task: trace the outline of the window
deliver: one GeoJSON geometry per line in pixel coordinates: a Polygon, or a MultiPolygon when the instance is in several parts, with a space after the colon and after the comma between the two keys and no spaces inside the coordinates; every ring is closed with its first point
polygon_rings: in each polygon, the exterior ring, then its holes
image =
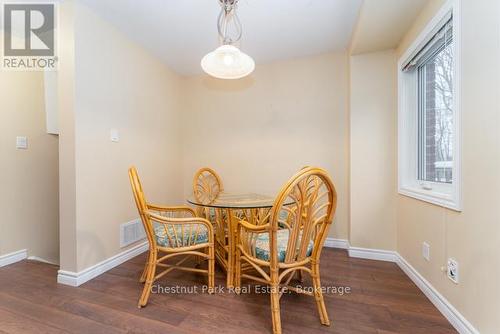
{"type": "Polygon", "coordinates": [[[458,93],[456,42],[457,31],[453,18],[455,14],[452,4],[443,8],[424,30],[402,58],[399,63],[399,193],[454,209],[460,210],[459,175],[459,144],[458,93]]]}
{"type": "Polygon", "coordinates": [[[428,54],[423,55],[417,67],[418,89],[418,179],[422,181],[452,183],[453,151],[453,58],[452,25],[450,20],[438,34],[428,54]]]}

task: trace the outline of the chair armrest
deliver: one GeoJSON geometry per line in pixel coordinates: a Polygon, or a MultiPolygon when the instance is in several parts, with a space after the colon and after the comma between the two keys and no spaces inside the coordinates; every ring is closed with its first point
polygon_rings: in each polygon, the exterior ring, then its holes
{"type": "Polygon", "coordinates": [[[150,218],[155,221],[159,223],[166,224],[177,224],[182,225],[182,224],[186,225],[193,224],[201,224],[206,226],[209,231],[213,234],[213,227],[211,223],[207,220],[203,218],[195,217],[181,218],[177,218],[165,217],[148,211],[146,214],[150,218]]]}
{"type": "Polygon", "coordinates": [[[191,214],[192,218],[196,216],[195,211],[191,208],[187,206],[163,206],[151,204],[147,204],[147,208],[150,210],[153,210],[161,212],[185,212],[191,214]]]}
{"type": "Polygon", "coordinates": [[[254,225],[247,222],[243,220],[237,220],[237,224],[247,230],[258,233],[259,232],[265,232],[269,231],[270,225],[271,224],[267,223],[262,225],[254,225]]]}

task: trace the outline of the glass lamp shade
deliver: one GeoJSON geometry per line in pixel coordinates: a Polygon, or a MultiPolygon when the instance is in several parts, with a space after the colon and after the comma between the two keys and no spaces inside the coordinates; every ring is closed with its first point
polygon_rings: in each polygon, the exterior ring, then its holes
{"type": "Polygon", "coordinates": [[[230,45],[222,45],[212,52],[205,55],[201,61],[201,67],[206,73],[214,77],[222,79],[238,79],[244,77],[253,72],[255,65],[254,60],[246,54],[240,51],[237,47],[230,45]]]}

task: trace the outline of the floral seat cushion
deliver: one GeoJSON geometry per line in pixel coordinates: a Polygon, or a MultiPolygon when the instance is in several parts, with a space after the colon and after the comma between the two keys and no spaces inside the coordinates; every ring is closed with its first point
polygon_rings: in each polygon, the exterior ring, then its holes
{"type": "Polygon", "coordinates": [[[279,221],[278,226],[281,228],[285,228],[285,224],[281,223],[287,221],[289,215],[287,211],[285,210],[281,210],[279,214],[279,221]]]}
{"type": "MultiPolygon", "coordinates": [[[[269,233],[260,233],[256,240],[256,257],[262,260],[266,261],[270,261],[269,240],[269,233]]],[[[277,234],[278,262],[284,262],[285,260],[287,247],[289,236],[289,229],[282,229],[278,230],[277,234]]],[[[308,245],[306,255],[310,256],[312,253],[314,242],[311,240],[308,245]]]]}
{"type": "Polygon", "coordinates": [[[208,242],[208,230],[206,226],[202,224],[188,224],[184,225],[184,231],[182,231],[182,225],[166,225],[155,223],[154,229],[156,242],[158,246],[172,248],[204,243],[208,242]]]}

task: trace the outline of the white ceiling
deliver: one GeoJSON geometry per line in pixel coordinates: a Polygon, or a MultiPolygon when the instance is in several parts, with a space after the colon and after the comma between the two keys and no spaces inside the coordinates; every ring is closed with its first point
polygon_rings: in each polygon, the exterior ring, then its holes
{"type": "MultiPolygon", "coordinates": [[[[348,49],[352,34],[363,0],[240,0],[238,11],[243,27],[243,37],[240,45],[242,50],[253,57],[257,64],[273,61],[348,49]]],[[[170,68],[179,73],[189,75],[201,73],[200,61],[203,56],[218,46],[216,22],[220,7],[217,0],[80,0],[131,38],[142,45],[165,62],[170,68]]]]}

